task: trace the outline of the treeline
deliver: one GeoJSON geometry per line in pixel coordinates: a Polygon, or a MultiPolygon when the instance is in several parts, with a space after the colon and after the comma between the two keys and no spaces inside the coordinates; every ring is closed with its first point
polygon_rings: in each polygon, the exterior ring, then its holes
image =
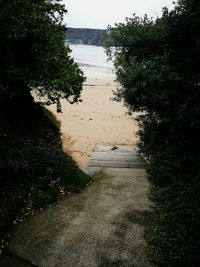
{"type": "Polygon", "coordinates": [[[105,30],[97,29],[78,28],[67,28],[67,30],[65,34],[65,38],[68,43],[77,44],[94,45],[101,46],[103,41],[102,40],[104,35],[106,31],[105,30]]]}
{"type": "Polygon", "coordinates": [[[153,21],[146,16],[142,19],[136,16],[127,19],[125,24],[119,24],[114,28],[109,28],[107,35],[107,51],[109,56],[113,56],[118,81],[121,85],[116,95],[116,99],[125,101],[130,110],[142,113],[138,118],[140,127],[140,149],[149,161],[148,175],[152,185],[151,195],[156,205],[155,209],[157,217],[154,223],[150,228],[150,240],[155,249],[155,259],[157,266],[170,267],[194,267],[199,266],[200,260],[200,157],[199,144],[200,122],[200,30],[200,0],[179,0],[174,9],[170,12],[164,7],[162,17],[153,21]],[[115,43],[116,50],[111,47],[113,42],[115,43]]]}

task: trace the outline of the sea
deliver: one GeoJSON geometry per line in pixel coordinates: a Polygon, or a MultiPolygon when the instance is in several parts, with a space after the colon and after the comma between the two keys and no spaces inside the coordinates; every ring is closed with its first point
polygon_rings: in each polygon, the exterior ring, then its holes
{"type": "Polygon", "coordinates": [[[103,47],[99,46],[87,45],[74,44],[70,44],[69,46],[71,50],[72,50],[71,55],[84,73],[85,77],[89,79],[114,79],[114,70],[113,72],[114,67],[112,62],[107,60],[107,56],[103,47]]]}

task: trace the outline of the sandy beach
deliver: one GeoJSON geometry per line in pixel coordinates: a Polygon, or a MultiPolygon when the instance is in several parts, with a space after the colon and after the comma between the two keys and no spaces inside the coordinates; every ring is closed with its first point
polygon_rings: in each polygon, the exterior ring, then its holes
{"type": "Polygon", "coordinates": [[[137,130],[137,124],[134,120],[134,113],[131,117],[127,113],[127,108],[124,107],[122,103],[118,103],[110,100],[113,95],[112,91],[116,89],[116,86],[112,79],[105,78],[107,79],[90,79],[85,82],[82,93],[82,100],[84,101],[77,104],[71,105],[66,101],[62,101],[62,114],[57,114],[55,106],[51,106],[49,109],[53,112],[61,123],[61,127],[63,144],[63,149],[72,156],[79,166],[87,166],[90,160],[91,153],[97,144],[110,145],[116,146],[121,145],[136,146],[137,142],[137,138],[136,134],[137,130]]]}

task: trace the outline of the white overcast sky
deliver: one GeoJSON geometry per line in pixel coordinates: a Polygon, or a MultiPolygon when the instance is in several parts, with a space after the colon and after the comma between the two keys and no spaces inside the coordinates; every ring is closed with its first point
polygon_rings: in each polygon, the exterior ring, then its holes
{"type": "Polygon", "coordinates": [[[112,25],[116,22],[124,22],[126,17],[131,17],[134,12],[136,15],[142,17],[146,14],[150,17],[156,17],[161,15],[162,7],[166,6],[171,10],[173,6],[172,4],[173,0],[63,0],[63,4],[64,3],[69,13],[65,17],[65,22],[68,27],[93,28],[100,28],[102,29],[107,28],[108,24],[112,25]]]}

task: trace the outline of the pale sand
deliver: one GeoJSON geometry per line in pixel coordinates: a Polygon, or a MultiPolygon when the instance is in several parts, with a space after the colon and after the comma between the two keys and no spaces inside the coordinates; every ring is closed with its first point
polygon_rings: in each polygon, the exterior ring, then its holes
{"type": "Polygon", "coordinates": [[[112,91],[117,87],[111,79],[101,80],[95,79],[97,80],[87,80],[83,88],[82,97],[83,102],[79,102],[78,104],[71,105],[66,101],[62,101],[62,114],[57,114],[55,106],[48,107],[56,116],[61,123],[62,138],[64,151],[70,154],[79,166],[87,166],[90,160],[91,153],[97,144],[111,145],[115,146],[120,145],[137,146],[137,138],[136,133],[138,129],[137,124],[134,120],[134,113],[131,117],[127,113],[127,108],[124,107],[122,103],[118,103],[110,100],[113,95],[112,91]]]}

